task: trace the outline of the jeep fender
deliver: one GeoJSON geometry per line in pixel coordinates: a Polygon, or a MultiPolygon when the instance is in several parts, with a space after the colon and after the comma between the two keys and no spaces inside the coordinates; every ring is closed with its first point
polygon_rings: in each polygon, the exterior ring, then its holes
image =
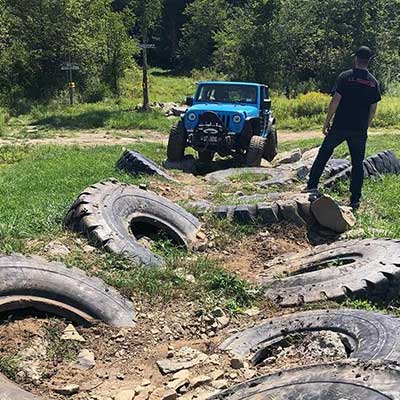
{"type": "Polygon", "coordinates": [[[276,118],[272,116],[271,115],[268,121],[267,129],[267,133],[268,135],[270,131],[271,132],[272,127],[276,122],[276,118]]]}

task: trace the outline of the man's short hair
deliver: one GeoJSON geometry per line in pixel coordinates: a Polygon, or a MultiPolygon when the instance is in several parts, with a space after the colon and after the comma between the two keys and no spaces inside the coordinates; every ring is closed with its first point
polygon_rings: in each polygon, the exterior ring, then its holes
{"type": "Polygon", "coordinates": [[[360,46],[362,47],[358,48],[354,55],[360,60],[366,60],[370,61],[373,56],[373,54],[370,48],[366,46],[360,46]]]}

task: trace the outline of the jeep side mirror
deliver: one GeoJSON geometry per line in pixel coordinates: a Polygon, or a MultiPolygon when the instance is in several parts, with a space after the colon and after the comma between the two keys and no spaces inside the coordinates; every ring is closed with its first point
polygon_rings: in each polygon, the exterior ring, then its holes
{"type": "Polygon", "coordinates": [[[262,105],[263,110],[269,111],[271,108],[272,102],[270,98],[266,99],[264,99],[262,105]]]}
{"type": "Polygon", "coordinates": [[[186,105],[190,107],[193,106],[194,98],[192,97],[186,97],[186,105]]]}

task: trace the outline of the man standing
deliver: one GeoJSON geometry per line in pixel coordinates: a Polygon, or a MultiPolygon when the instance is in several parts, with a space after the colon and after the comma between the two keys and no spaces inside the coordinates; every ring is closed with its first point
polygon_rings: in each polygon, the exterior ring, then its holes
{"type": "Polygon", "coordinates": [[[325,138],[310,173],[310,177],[307,187],[307,193],[318,193],[318,183],[326,165],[336,147],[346,140],[351,155],[352,169],[350,190],[351,194],[350,205],[354,210],[359,208],[364,175],[363,167],[367,138],[367,132],[377,111],[377,104],[381,99],[379,84],[373,75],[367,70],[372,57],[372,52],[368,47],[362,46],[355,53],[353,69],[344,72],[340,74],[335,85],[334,94],[329,107],[323,130],[325,138]],[[330,121],[334,118],[332,126],[330,121]]]}

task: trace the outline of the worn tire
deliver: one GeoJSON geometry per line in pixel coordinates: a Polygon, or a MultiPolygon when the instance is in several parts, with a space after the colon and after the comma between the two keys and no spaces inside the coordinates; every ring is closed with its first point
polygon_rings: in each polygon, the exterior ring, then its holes
{"type": "Polygon", "coordinates": [[[285,193],[281,193],[280,196],[276,196],[276,201],[266,202],[261,202],[253,205],[249,204],[223,205],[216,207],[211,210],[216,217],[222,219],[232,219],[238,222],[246,224],[258,223],[269,224],[273,224],[285,221],[300,227],[305,226],[312,220],[308,195],[293,194],[285,196],[285,193]]]}
{"type": "Polygon", "coordinates": [[[275,125],[272,125],[271,131],[269,135],[267,136],[264,148],[263,154],[263,158],[270,162],[273,161],[276,156],[278,152],[278,143],[277,130],[275,125]]]}
{"type": "Polygon", "coordinates": [[[165,264],[162,259],[143,246],[138,243],[135,237],[131,232],[131,223],[136,222],[142,222],[158,228],[164,229],[178,244],[190,249],[196,246],[199,240],[201,226],[197,218],[169,200],[149,191],[142,190],[135,186],[121,183],[115,180],[98,183],[89,187],[79,196],[70,209],[63,224],[73,230],[86,234],[95,245],[100,246],[113,253],[124,255],[132,259],[135,263],[151,266],[159,266],[165,264]]]}
{"type": "Polygon", "coordinates": [[[81,320],[91,323],[90,318],[101,320],[113,326],[125,327],[134,326],[135,314],[133,304],[128,300],[124,298],[114,289],[98,278],[88,276],[82,271],[76,268],[68,268],[63,264],[54,262],[50,263],[39,257],[27,257],[20,255],[12,255],[10,256],[0,256],[0,311],[7,311],[22,308],[33,307],[52,312],[81,322],[81,320]]]}
{"type": "Polygon", "coordinates": [[[398,366],[385,363],[343,362],[345,363],[325,364],[288,370],[257,378],[237,385],[213,396],[208,400],[240,400],[253,399],[276,400],[343,400],[347,399],[360,400],[400,400],[400,374],[398,366]]]}
{"type": "Polygon", "coordinates": [[[127,172],[134,175],[144,174],[153,175],[158,175],[166,179],[171,181],[175,181],[172,177],[168,175],[164,169],[148,158],[137,152],[132,150],[126,150],[116,164],[116,168],[127,172]]]}
{"type": "MultiPolygon", "coordinates": [[[[400,160],[396,156],[390,149],[385,151],[381,152],[367,158],[363,161],[364,169],[364,177],[369,178],[373,178],[381,174],[385,174],[392,173],[396,174],[400,173],[400,160]]],[[[351,174],[351,166],[349,166],[335,174],[331,174],[329,178],[324,183],[324,187],[330,188],[334,186],[338,183],[346,180],[350,178],[351,174]]]]}
{"type": "Polygon", "coordinates": [[[206,175],[205,179],[212,183],[222,183],[226,184],[231,183],[230,177],[244,173],[258,174],[266,176],[264,180],[255,183],[256,185],[261,187],[280,186],[287,185],[292,183],[299,179],[297,171],[287,167],[266,168],[262,167],[246,167],[244,168],[232,168],[213,172],[206,175]]]}
{"type": "Polygon", "coordinates": [[[387,296],[389,287],[397,286],[400,278],[400,240],[381,240],[367,239],[363,240],[340,241],[329,245],[318,246],[309,251],[303,252],[278,258],[267,264],[265,273],[261,274],[266,296],[283,306],[291,306],[330,299],[339,300],[349,297],[387,296]],[[274,277],[287,273],[289,269],[296,269],[296,273],[282,279],[274,279],[274,277]],[[330,266],[327,262],[333,264],[339,260],[343,261],[343,265],[337,266],[330,266]]]}
{"type": "Polygon", "coordinates": [[[262,159],[266,142],[266,139],[260,136],[253,136],[250,141],[248,149],[246,153],[246,166],[251,167],[259,167],[261,164],[262,159]]]}
{"type": "Polygon", "coordinates": [[[175,124],[171,127],[167,148],[167,159],[173,162],[177,162],[181,161],[184,157],[184,153],[186,145],[186,135],[183,124],[182,119],[175,124]]]}
{"type": "Polygon", "coordinates": [[[198,154],[198,158],[201,163],[208,163],[212,162],[212,161],[214,157],[215,153],[211,151],[199,151],[198,154]]]}
{"type": "Polygon", "coordinates": [[[281,340],[286,336],[301,333],[321,331],[331,331],[339,333],[344,336],[351,352],[350,358],[361,360],[383,360],[395,362],[400,362],[400,320],[387,315],[373,312],[356,310],[320,310],[302,312],[269,319],[262,324],[235,334],[221,344],[220,349],[234,354],[242,358],[249,358],[255,366],[262,361],[265,349],[281,340]]]}

